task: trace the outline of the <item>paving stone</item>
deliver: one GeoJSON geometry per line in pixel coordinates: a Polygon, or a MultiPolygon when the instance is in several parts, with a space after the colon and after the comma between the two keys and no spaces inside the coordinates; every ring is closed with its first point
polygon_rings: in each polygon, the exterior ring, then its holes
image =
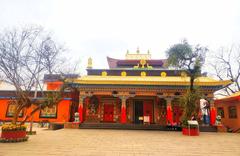
{"type": "Polygon", "coordinates": [[[29,141],[20,143],[0,143],[0,156],[11,156],[20,155],[29,156],[36,155],[67,156],[80,156],[84,155],[89,156],[129,156],[137,156],[141,155],[152,156],[162,155],[167,156],[171,155],[184,156],[199,156],[203,155],[212,156],[221,156],[225,155],[230,156],[240,156],[240,134],[226,133],[211,133],[203,132],[197,137],[184,136],[179,132],[152,131],[132,130],[114,130],[92,129],[66,129],[51,131],[39,128],[33,128],[37,131],[37,135],[30,136],[29,141]]]}

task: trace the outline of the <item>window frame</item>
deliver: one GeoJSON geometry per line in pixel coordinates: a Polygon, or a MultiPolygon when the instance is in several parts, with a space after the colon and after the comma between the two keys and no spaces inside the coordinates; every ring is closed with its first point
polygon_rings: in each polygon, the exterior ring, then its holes
{"type": "MultiPolygon", "coordinates": [[[[15,115],[14,114],[10,115],[9,113],[11,113],[9,111],[10,105],[16,105],[10,102],[12,101],[9,101],[7,105],[7,109],[6,112],[5,117],[10,118],[11,118],[15,115]]],[[[21,110],[18,116],[18,118],[22,118],[24,115],[24,110],[21,110]]]]}
{"type": "Polygon", "coordinates": [[[229,119],[237,119],[237,107],[235,106],[229,106],[228,108],[228,112],[229,114],[228,115],[229,119]],[[233,107],[235,111],[235,112],[234,116],[231,111],[233,111],[233,107]]]}
{"type": "MultiPolygon", "coordinates": [[[[51,107],[56,107],[55,111],[56,110],[55,116],[47,116],[43,115],[43,109],[40,109],[39,116],[39,118],[51,118],[56,119],[58,116],[58,105],[55,105],[51,107]]],[[[48,108],[49,107],[45,107],[44,109],[48,108]]]]}

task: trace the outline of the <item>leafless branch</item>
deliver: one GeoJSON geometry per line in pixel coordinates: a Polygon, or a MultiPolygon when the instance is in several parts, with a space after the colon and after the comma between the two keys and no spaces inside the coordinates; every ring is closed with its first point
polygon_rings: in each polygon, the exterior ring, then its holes
{"type": "Polygon", "coordinates": [[[42,80],[44,74],[53,74],[60,69],[56,69],[61,65],[61,57],[60,55],[64,50],[63,46],[59,45],[52,39],[50,35],[45,32],[42,27],[31,26],[29,27],[25,27],[21,29],[15,29],[8,31],[7,30],[0,34],[0,72],[1,76],[5,79],[4,81],[9,83],[13,85],[16,89],[16,94],[17,98],[14,102],[17,106],[16,112],[14,116],[14,122],[16,122],[18,115],[23,108],[27,108],[31,106],[32,102],[30,98],[32,98],[30,93],[35,89],[35,91],[40,91],[42,92],[41,96],[43,97],[47,96],[43,90],[43,84],[42,80]]]}
{"type": "Polygon", "coordinates": [[[211,67],[212,67],[214,71],[214,75],[220,79],[220,80],[229,79],[233,82],[233,84],[228,86],[222,90],[228,95],[232,95],[230,94],[240,91],[240,78],[239,80],[240,74],[240,45],[236,46],[234,45],[229,48],[231,49],[221,48],[219,51],[219,52],[214,58],[215,61],[213,63],[209,63],[211,67]]]}

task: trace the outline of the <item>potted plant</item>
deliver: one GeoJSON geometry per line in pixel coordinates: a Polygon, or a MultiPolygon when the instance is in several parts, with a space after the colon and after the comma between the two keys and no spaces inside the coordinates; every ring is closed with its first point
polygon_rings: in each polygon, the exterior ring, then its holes
{"type": "Polygon", "coordinates": [[[183,107],[183,115],[181,119],[182,134],[184,135],[195,136],[199,135],[198,123],[195,123],[189,124],[188,120],[195,120],[196,122],[196,118],[195,118],[198,111],[198,106],[196,105],[200,104],[198,102],[200,98],[201,94],[198,90],[199,89],[195,88],[191,91],[187,91],[187,93],[181,98],[180,102],[183,107]],[[195,117],[194,118],[194,119],[191,118],[195,117]]]}
{"type": "Polygon", "coordinates": [[[27,141],[28,139],[27,135],[26,134],[26,127],[27,129],[26,125],[12,124],[4,124],[2,127],[2,131],[0,139],[0,142],[16,142],[27,141]]]}

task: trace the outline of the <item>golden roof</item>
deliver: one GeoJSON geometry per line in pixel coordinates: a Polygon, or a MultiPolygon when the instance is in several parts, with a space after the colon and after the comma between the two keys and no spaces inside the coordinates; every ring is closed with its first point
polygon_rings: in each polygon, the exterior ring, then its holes
{"type": "MultiPolygon", "coordinates": [[[[72,83],[85,84],[106,84],[125,85],[181,85],[188,86],[190,82],[190,78],[188,77],[174,76],[168,76],[164,77],[158,76],[147,76],[143,77],[139,76],[95,76],[89,75],[91,76],[84,76],[77,79],[71,80],[74,82],[72,83]]],[[[195,80],[195,85],[204,86],[225,86],[230,84],[232,82],[229,80],[220,81],[209,77],[200,77],[195,80]]]]}

